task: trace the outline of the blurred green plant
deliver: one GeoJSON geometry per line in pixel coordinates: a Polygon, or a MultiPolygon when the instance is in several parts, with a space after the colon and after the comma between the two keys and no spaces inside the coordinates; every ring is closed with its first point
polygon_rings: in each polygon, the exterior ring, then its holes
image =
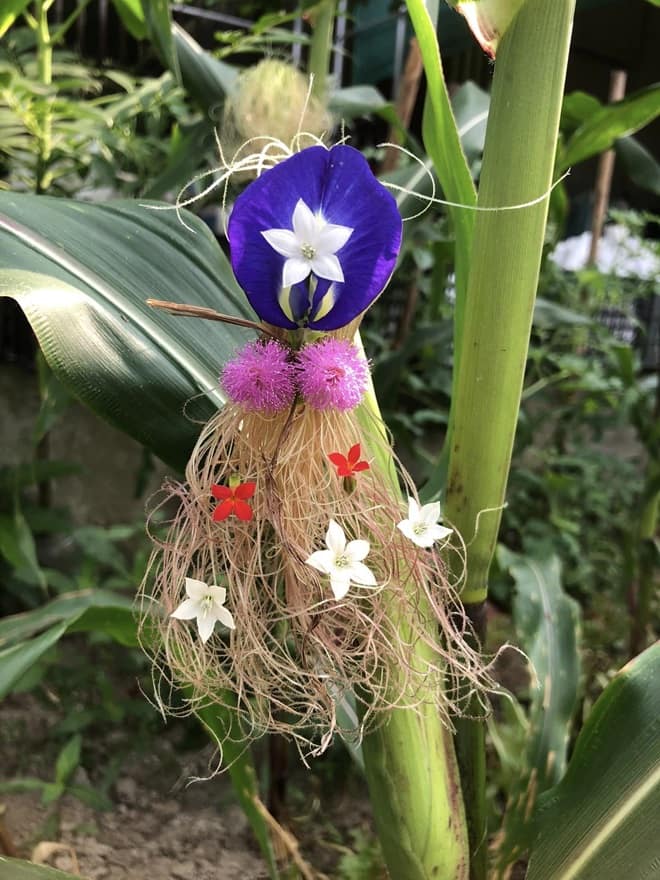
{"type": "Polygon", "coordinates": [[[22,860],[11,858],[0,857],[0,880],[80,880],[79,875],[74,875],[57,870],[49,867],[38,865],[22,860]]]}
{"type": "Polygon", "coordinates": [[[282,26],[294,21],[300,17],[299,8],[292,12],[280,9],[260,14],[249,29],[237,30],[224,30],[218,31],[213,35],[220,46],[215,53],[216,57],[223,59],[238,55],[256,53],[262,54],[266,57],[273,56],[276,47],[284,47],[288,49],[292,44],[309,45],[310,39],[308,35],[304,33],[297,34],[282,26]]]}
{"type": "Polygon", "coordinates": [[[495,878],[509,876],[511,865],[526,852],[533,837],[534,827],[531,820],[535,813],[539,795],[560,781],[566,770],[569,740],[580,691],[580,645],[581,633],[579,605],[562,590],[560,560],[554,555],[519,556],[501,547],[497,550],[499,567],[510,573],[515,585],[512,610],[517,643],[526,655],[531,679],[529,692],[519,694],[528,704],[525,712],[515,695],[510,694],[502,700],[504,723],[500,724],[494,716],[489,721],[489,731],[506,777],[503,788],[507,799],[505,810],[497,829],[494,847],[495,878]]]}
{"type": "Polygon", "coordinates": [[[0,783],[0,793],[35,791],[41,792],[42,803],[47,806],[55,803],[66,795],[72,796],[96,810],[112,809],[112,801],[100,791],[86,784],[75,781],[75,774],[81,764],[82,738],[80,734],[74,734],[59,752],[55,764],[53,781],[46,781],[35,778],[16,778],[10,781],[0,783]]]}
{"type": "Polygon", "coordinates": [[[387,870],[383,861],[382,852],[377,838],[368,835],[360,829],[355,829],[352,833],[352,849],[342,855],[337,866],[337,880],[387,880],[388,875],[387,870]]]}
{"type": "MultiPolygon", "coordinates": [[[[0,165],[3,169],[4,186],[12,189],[105,199],[109,195],[139,196],[160,175],[166,176],[178,162],[181,141],[199,128],[200,117],[186,101],[183,92],[168,72],[157,78],[138,78],[124,72],[89,67],[65,51],[53,51],[49,83],[42,82],[38,53],[40,48],[29,29],[13,28],[4,39],[0,55],[0,127],[4,133],[0,149],[0,165]]],[[[203,163],[204,155],[198,153],[196,168],[186,169],[182,179],[172,181],[177,188],[203,163]]]]}

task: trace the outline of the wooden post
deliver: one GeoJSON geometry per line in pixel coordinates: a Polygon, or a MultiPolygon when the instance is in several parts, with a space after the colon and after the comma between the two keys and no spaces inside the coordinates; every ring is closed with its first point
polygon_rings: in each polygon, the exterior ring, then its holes
{"type": "MultiPolygon", "coordinates": [[[[417,98],[423,69],[422,57],[416,37],[412,37],[409,44],[409,49],[398,95],[396,97],[396,112],[404,129],[409,127],[417,98]]],[[[392,172],[396,167],[401,153],[393,147],[388,147],[381,168],[382,173],[392,172]]],[[[390,131],[389,139],[393,143],[399,143],[399,137],[397,131],[393,126],[390,131]]]]}
{"type": "MultiPolygon", "coordinates": [[[[589,266],[595,264],[600,240],[608,208],[615,160],[615,151],[611,149],[601,153],[598,168],[595,189],[595,200],[592,218],[592,235],[588,261],[589,266]]],[[[625,96],[627,80],[627,72],[622,70],[611,71],[608,103],[612,103],[622,100],[625,96]]]]}

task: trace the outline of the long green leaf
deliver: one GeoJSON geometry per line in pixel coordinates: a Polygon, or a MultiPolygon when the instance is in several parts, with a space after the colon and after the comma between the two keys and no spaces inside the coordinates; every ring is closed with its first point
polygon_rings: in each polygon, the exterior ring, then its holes
{"type": "Polygon", "coordinates": [[[660,739],[658,727],[660,716],[660,643],[655,644],[619,672],[597,701],[577,741],[566,775],[560,784],[542,796],[538,818],[539,833],[532,848],[527,877],[531,880],[601,880],[605,878],[652,878],[658,871],[658,822],[660,815],[660,739]]]}
{"type": "Polygon", "coordinates": [[[30,0],[4,0],[0,5],[0,38],[6,33],[18,16],[20,16],[30,3],[30,0]]]}
{"type": "Polygon", "coordinates": [[[660,85],[656,84],[636,93],[617,103],[605,106],[590,116],[572,135],[558,157],[558,169],[560,173],[575,164],[612,147],[617,139],[630,135],[649,123],[660,114],[660,85]]]}
{"type": "Polygon", "coordinates": [[[618,140],[615,145],[617,159],[631,180],[638,186],[651,192],[655,195],[660,196],[660,164],[654,156],[633,137],[626,137],[618,140]]]}
{"type": "Polygon", "coordinates": [[[518,778],[510,790],[497,855],[498,877],[505,876],[508,866],[530,842],[533,827],[530,819],[538,796],[561,779],[565,771],[570,725],[578,698],[580,681],[580,661],[579,652],[580,618],[579,605],[562,590],[560,562],[556,556],[537,558],[515,554],[501,547],[498,556],[502,569],[508,569],[515,581],[513,616],[519,645],[525,652],[533,668],[535,681],[528,711],[528,726],[524,753],[516,758],[518,778]]]}
{"type": "Polygon", "coordinates": [[[420,47],[427,83],[427,94],[423,125],[423,136],[426,149],[432,159],[446,199],[464,207],[448,209],[454,224],[456,239],[456,263],[457,297],[456,308],[457,346],[461,338],[463,292],[466,286],[475,215],[470,207],[476,205],[476,192],[462,148],[445,81],[434,24],[425,3],[421,0],[407,0],[407,7],[420,47]]]}
{"type": "Polygon", "coordinates": [[[67,873],[45,866],[37,865],[27,861],[0,856],[0,880],[85,880],[78,875],[74,875],[67,873]]]}
{"type": "Polygon", "coordinates": [[[0,650],[0,700],[10,693],[18,680],[60,639],[67,627],[66,622],[61,622],[30,641],[0,650]]]}
{"type": "MultiPolygon", "coordinates": [[[[455,242],[454,258],[456,283],[456,298],[454,312],[454,366],[452,378],[452,398],[455,397],[461,358],[467,287],[475,222],[476,191],[460,138],[446,85],[435,27],[438,11],[436,2],[426,3],[422,0],[405,0],[420,48],[427,82],[427,94],[424,107],[423,124],[423,138],[426,149],[433,162],[445,199],[455,204],[447,210],[454,226],[455,242]]],[[[453,411],[452,407],[442,455],[432,481],[431,494],[438,494],[444,487],[453,432],[453,411]]]]}
{"type": "Polygon", "coordinates": [[[251,317],[244,296],[237,286],[228,262],[205,224],[186,213],[187,229],[171,211],[157,212],[137,204],[124,202],[90,205],[37,196],[0,194],[0,250],[3,254],[3,266],[0,270],[0,294],[16,299],[28,317],[50,366],[76,396],[113,424],[139,440],[172,465],[183,467],[200,426],[224,402],[216,380],[222,364],[247,337],[246,331],[226,325],[189,318],[177,318],[146,306],[145,299],[154,297],[210,307],[228,314],[251,317]]]}
{"type": "Polygon", "coordinates": [[[113,613],[128,614],[135,632],[135,624],[133,616],[133,603],[131,599],[106,590],[86,590],[62,595],[34,610],[3,617],[0,621],[0,648],[7,647],[34,637],[43,630],[63,622],[69,627],[87,615],[92,610],[99,610],[101,620],[111,617],[113,613]]]}
{"type": "Polygon", "coordinates": [[[172,37],[176,52],[177,62],[181,72],[181,79],[185,89],[198,104],[207,111],[214,120],[218,119],[218,109],[222,104],[226,95],[232,92],[240,71],[232,66],[215,58],[207,52],[185,31],[175,23],[172,27],[172,37]]]}
{"type": "Polygon", "coordinates": [[[134,39],[141,40],[147,35],[147,28],[143,10],[140,0],[112,0],[115,9],[120,18],[122,23],[134,39]]]}
{"type": "Polygon", "coordinates": [[[172,32],[172,25],[169,0],[141,0],[144,17],[152,43],[154,44],[165,65],[173,74],[177,82],[181,83],[181,72],[179,66],[178,55],[172,32]]]}
{"type": "Polygon", "coordinates": [[[570,722],[576,707],[578,697],[581,672],[579,650],[580,626],[580,610],[578,604],[563,591],[561,583],[561,569],[558,557],[534,558],[504,552],[500,558],[513,576],[516,590],[513,605],[513,615],[518,637],[534,669],[537,682],[530,709],[530,766],[536,769],[535,778],[539,792],[560,780],[565,771],[570,722]]]}

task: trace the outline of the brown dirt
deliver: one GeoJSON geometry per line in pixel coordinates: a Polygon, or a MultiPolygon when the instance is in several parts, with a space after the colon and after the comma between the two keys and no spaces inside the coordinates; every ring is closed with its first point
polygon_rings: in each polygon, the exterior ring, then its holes
{"type": "MultiPolygon", "coordinates": [[[[46,863],[63,870],[76,871],[89,880],[170,880],[263,880],[268,876],[261,858],[252,851],[245,820],[239,808],[232,805],[220,815],[217,809],[196,804],[185,807],[172,798],[156,799],[153,793],[127,776],[117,784],[118,803],[112,811],[97,813],[69,796],[60,802],[59,841],[70,848],[70,852],[53,852],[46,863]]],[[[18,793],[2,796],[6,807],[5,826],[24,857],[30,857],[48,814],[37,793],[18,793]]]]}
{"type": "MultiPolygon", "coordinates": [[[[234,798],[229,777],[225,774],[190,784],[191,777],[206,777],[214,766],[214,753],[210,746],[194,750],[182,748],[182,735],[191,732],[175,722],[150,741],[147,754],[131,750],[109,792],[113,808],[99,812],[69,794],[47,807],[42,802],[41,791],[9,791],[1,785],[29,778],[52,780],[62,736],[55,742],[51,731],[60,713],[29,693],[10,696],[0,706],[0,822],[17,852],[7,854],[36,860],[45,853],[44,863],[90,880],[265,880],[269,876],[248,824],[234,798]]],[[[301,771],[289,754],[288,816],[282,820],[314,880],[338,878],[338,860],[353,849],[357,840],[374,841],[365,789],[341,751],[342,762],[324,768],[322,759],[315,763],[314,772],[301,771]]],[[[91,744],[89,732],[84,737],[84,764],[75,771],[72,783],[99,789],[105,768],[125,745],[127,737],[111,727],[91,744]]]]}
{"type": "MultiPolygon", "coordinates": [[[[51,853],[45,863],[92,880],[252,880],[264,880],[268,875],[251,837],[250,829],[239,807],[232,803],[231,785],[225,776],[187,786],[188,776],[206,774],[207,750],[194,761],[195,766],[183,766],[168,731],[148,755],[130,755],[111,791],[113,809],[99,812],[68,795],[48,806],[43,805],[40,792],[0,792],[0,809],[4,806],[3,827],[21,857],[32,858],[40,841],[56,841],[68,847],[51,853]]],[[[0,777],[5,781],[34,777],[46,780],[53,777],[55,755],[48,731],[54,715],[27,694],[6,699],[0,712],[0,777]]],[[[78,767],[73,783],[92,785],[86,770],[78,767]]],[[[37,857],[49,848],[42,846],[36,852],[37,857]]]]}

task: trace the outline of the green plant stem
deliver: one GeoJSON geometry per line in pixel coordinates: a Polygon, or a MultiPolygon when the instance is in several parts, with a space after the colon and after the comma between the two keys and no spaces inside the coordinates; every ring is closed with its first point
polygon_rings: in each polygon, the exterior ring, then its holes
{"type": "MultiPolygon", "coordinates": [[[[45,86],[50,86],[52,82],[53,45],[50,35],[48,19],[48,10],[52,4],[52,0],[37,0],[36,7],[37,68],[39,82],[45,86]]],[[[47,190],[51,181],[51,176],[48,171],[52,148],[52,115],[50,98],[44,97],[40,115],[40,129],[38,141],[38,151],[36,181],[35,191],[39,195],[47,190]]]]}
{"type": "Polygon", "coordinates": [[[312,92],[320,101],[325,101],[330,58],[332,47],[332,41],[337,0],[322,0],[314,10],[313,29],[308,65],[308,71],[313,77],[312,92]]]}
{"type": "MultiPolygon", "coordinates": [[[[631,602],[632,619],[630,633],[630,653],[633,658],[644,649],[651,612],[651,600],[654,588],[657,587],[658,558],[659,554],[656,538],[660,513],[660,459],[658,455],[658,430],[651,427],[650,436],[643,429],[638,431],[649,455],[644,491],[642,497],[642,511],[639,523],[636,553],[637,566],[632,565],[631,602]]],[[[651,417],[651,424],[657,426],[660,422],[660,371],[658,371],[655,403],[651,417]]]]}
{"type": "MultiPolygon", "coordinates": [[[[548,197],[538,204],[516,210],[479,212],[476,217],[458,366],[450,420],[453,425],[444,516],[462,535],[467,545],[466,571],[462,597],[468,615],[474,619],[481,615],[487,594],[487,579],[497,539],[518,415],[548,207],[548,197]]],[[[527,0],[503,37],[498,50],[478,201],[479,208],[495,208],[526,203],[548,192],[551,187],[559,119],[575,0],[527,0]]],[[[485,780],[483,776],[483,734],[467,733],[476,722],[465,721],[457,734],[462,777],[471,782],[464,789],[472,852],[481,854],[471,862],[472,880],[485,879],[485,780]]]]}
{"type": "MultiPolygon", "coordinates": [[[[221,750],[223,764],[227,767],[236,797],[251,827],[268,868],[269,877],[273,880],[280,878],[269,829],[258,807],[259,787],[257,775],[250,749],[242,739],[242,734],[237,714],[229,707],[234,700],[234,696],[225,691],[222,696],[222,701],[214,705],[207,705],[195,708],[194,713],[213,741],[221,750]]],[[[189,698],[194,696],[193,688],[185,688],[189,698]]]]}
{"type": "Polygon", "coordinates": [[[89,4],[92,0],[79,0],[79,1],[76,7],[64,21],[57,28],[51,37],[51,44],[56,47],[71,27],[77,20],[83,11],[89,4]]]}
{"type": "Polygon", "coordinates": [[[654,590],[657,586],[657,569],[658,551],[655,543],[660,505],[660,490],[658,486],[660,479],[660,466],[656,463],[650,463],[646,488],[644,494],[645,500],[640,520],[637,553],[638,560],[632,621],[630,636],[630,653],[632,658],[645,649],[651,610],[651,600],[654,590]]]}
{"type": "Polygon", "coordinates": [[[454,259],[456,275],[455,346],[455,363],[460,359],[460,343],[465,294],[475,218],[474,212],[470,210],[476,203],[476,191],[461,144],[446,85],[436,32],[439,5],[437,0],[406,0],[408,10],[420,47],[427,83],[427,95],[424,106],[423,127],[424,146],[431,158],[442,187],[444,198],[456,204],[448,208],[456,240],[454,259]]]}
{"type": "MultiPolygon", "coordinates": [[[[436,694],[429,693],[427,702],[418,688],[413,698],[422,704],[418,710],[396,709],[389,712],[386,722],[364,737],[362,748],[373,813],[390,877],[400,880],[468,880],[469,860],[465,820],[458,770],[451,735],[440,723],[434,704],[436,694]]],[[[387,611],[395,619],[400,637],[412,645],[410,663],[424,664],[427,647],[412,639],[407,622],[395,606],[387,611]]],[[[374,448],[375,464],[391,481],[393,493],[400,492],[394,461],[384,444],[374,448]]],[[[367,430],[374,431],[374,420],[382,424],[377,400],[371,386],[359,411],[359,417],[367,430]]],[[[435,627],[429,610],[428,627],[435,627]]],[[[420,607],[423,598],[415,597],[420,607]]],[[[359,335],[354,341],[360,346],[359,335]]]]}
{"type": "MultiPolygon", "coordinates": [[[[486,766],[486,728],[483,722],[472,720],[483,716],[483,709],[477,700],[473,699],[468,708],[466,716],[455,719],[454,743],[464,804],[470,853],[470,878],[486,878],[488,871],[488,845],[487,832],[488,810],[485,794],[486,766]]],[[[477,647],[485,642],[486,632],[486,613],[485,602],[467,610],[474,630],[473,646],[477,647]]]]}
{"type": "MultiPolygon", "coordinates": [[[[448,92],[436,33],[439,8],[438,0],[406,0],[407,8],[418,40],[427,82],[427,90],[423,118],[423,135],[424,145],[432,161],[443,191],[443,197],[453,204],[447,208],[455,238],[454,259],[456,282],[456,299],[454,313],[454,370],[452,378],[452,397],[456,392],[456,378],[461,356],[462,327],[475,218],[476,191],[461,143],[448,92]]],[[[434,498],[443,490],[446,483],[448,456],[453,429],[451,412],[441,456],[423,491],[423,500],[434,498]]],[[[441,291],[434,287],[435,300],[444,299],[444,278],[441,291]]]]}

